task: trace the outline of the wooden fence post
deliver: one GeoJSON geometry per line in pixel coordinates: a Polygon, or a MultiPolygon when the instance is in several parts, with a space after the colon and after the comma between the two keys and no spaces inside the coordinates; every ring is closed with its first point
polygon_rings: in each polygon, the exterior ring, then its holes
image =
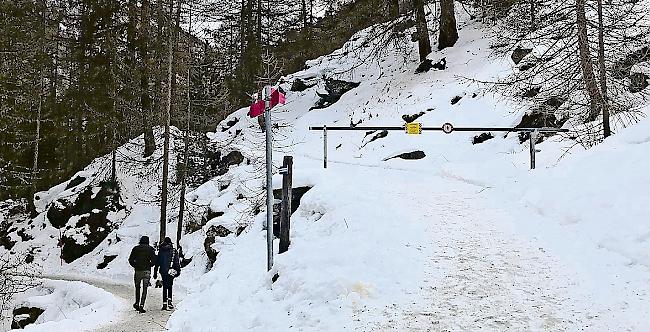
{"type": "Polygon", "coordinates": [[[292,156],[285,156],[282,169],[283,178],[282,193],[282,199],[280,217],[280,236],[279,253],[283,253],[288,250],[290,243],[290,223],[292,208],[291,204],[292,200],[292,174],[293,160],[292,156]]]}

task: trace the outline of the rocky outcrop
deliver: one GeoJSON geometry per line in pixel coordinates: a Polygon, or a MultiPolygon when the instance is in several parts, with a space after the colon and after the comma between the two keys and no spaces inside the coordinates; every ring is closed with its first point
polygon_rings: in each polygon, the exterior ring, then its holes
{"type": "Polygon", "coordinates": [[[321,93],[317,93],[320,99],[311,109],[320,109],[328,107],[335,103],[347,92],[359,86],[361,83],[352,82],[348,82],[340,80],[332,79],[325,79],[325,90],[328,92],[325,94],[321,93]]]}
{"type": "Polygon", "coordinates": [[[301,92],[306,90],[316,85],[314,84],[308,84],[303,80],[299,78],[298,78],[294,80],[290,89],[293,92],[301,92]]]}
{"type": "Polygon", "coordinates": [[[62,198],[55,201],[48,209],[46,214],[47,218],[53,227],[64,230],[59,245],[62,246],[61,257],[65,262],[69,263],[90,252],[105,239],[115,226],[112,221],[108,219],[108,214],[124,209],[120,202],[119,188],[108,182],[102,182],[99,187],[87,187],[79,194],[73,203],[62,198]],[[70,223],[73,217],[76,222],[70,223]]]}

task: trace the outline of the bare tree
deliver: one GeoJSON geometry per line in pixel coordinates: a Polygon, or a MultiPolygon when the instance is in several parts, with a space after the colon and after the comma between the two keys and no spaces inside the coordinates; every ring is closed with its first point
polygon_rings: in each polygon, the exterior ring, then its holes
{"type": "Polygon", "coordinates": [[[39,285],[38,278],[40,275],[40,268],[36,265],[26,263],[27,253],[12,253],[5,251],[0,257],[0,313],[11,309],[12,301],[15,295],[22,293],[39,285]]]}

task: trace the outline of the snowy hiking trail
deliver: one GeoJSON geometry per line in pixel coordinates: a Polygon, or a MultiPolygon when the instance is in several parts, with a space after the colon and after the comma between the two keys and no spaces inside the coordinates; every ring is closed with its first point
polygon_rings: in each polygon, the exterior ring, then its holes
{"type": "MultiPolygon", "coordinates": [[[[46,276],[44,279],[68,281],[80,281],[102,289],[112,294],[118,298],[122,304],[120,308],[118,319],[115,321],[110,321],[105,325],[91,331],[104,332],[115,332],[166,331],[165,326],[173,311],[162,311],[162,288],[149,287],[145,307],[146,313],[140,313],[135,311],[132,306],[134,301],[135,294],[133,285],[77,276],[46,276]]],[[[176,287],[174,296],[178,299],[178,287],[176,287]]],[[[156,282],[152,279],[152,285],[156,282]]]]}
{"type": "Polygon", "coordinates": [[[413,271],[403,271],[407,274],[422,269],[425,274],[418,285],[408,285],[400,280],[395,281],[409,298],[408,302],[387,298],[383,309],[360,307],[354,310],[354,319],[363,323],[362,331],[468,331],[481,330],[502,331],[506,330],[521,331],[627,330],[635,328],[621,325],[613,309],[594,302],[590,290],[580,287],[581,277],[557,257],[553,257],[535,241],[515,232],[513,225],[517,221],[511,212],[501,208],[498,201],[490,198],[490,190],[473,184],[468,180],[443,174],[437,176],[418,171],[407,171],[386,167],[379,169],[364,168],[361,172],[353,166],[334,162],[328,171],[331,179],[345,178],[344,172],[354,172],[354,187],[347,192],[351,198],[357,196],[358,209],[368,211],[378,208],[373,198],[360,198],[372,192],[380,192],[402,205],[386,204],[380,209],[397,209],[390,214],[405,216],[395,220],[395,232],[399,232],[399,223],[416,221],[427,235],[428,243],[408,243],[404,245],[417,247],[415,253],[423,255],[424,266],[413,266],[413,271]]]}

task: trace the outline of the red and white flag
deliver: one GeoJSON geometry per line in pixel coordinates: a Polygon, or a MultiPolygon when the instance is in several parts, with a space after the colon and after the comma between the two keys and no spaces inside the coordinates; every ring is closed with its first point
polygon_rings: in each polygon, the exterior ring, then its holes
{"type": "Polygon", "coordinates": [[[265,101],[263,100],[256,100],[250,107],[248,113],[249,117],[253,118],[262,115],[265,111],[265,101]]]}
{"type": "Polygon", "coordinates": [[[284,104],[286,103],[286,99],[285,95],[281,90],[280,88],[276,89],[271,89],[271,100],[270,107],[272,108],[279,104],[284,104]]]}
{"type": "MultiPolygon", "coordinates": [[[[285,95],[281,89],[281,88],[276,89],[271,87],[271,93],[269,103],[269,110],[276,106],[280,104],[286,104],[286,99],[285,95]]],[[[264,100],[260,98],[255,100],[251,105],[249,109],[248,115],[252,118],[262,115],[266,109],[264,100]]]]}

